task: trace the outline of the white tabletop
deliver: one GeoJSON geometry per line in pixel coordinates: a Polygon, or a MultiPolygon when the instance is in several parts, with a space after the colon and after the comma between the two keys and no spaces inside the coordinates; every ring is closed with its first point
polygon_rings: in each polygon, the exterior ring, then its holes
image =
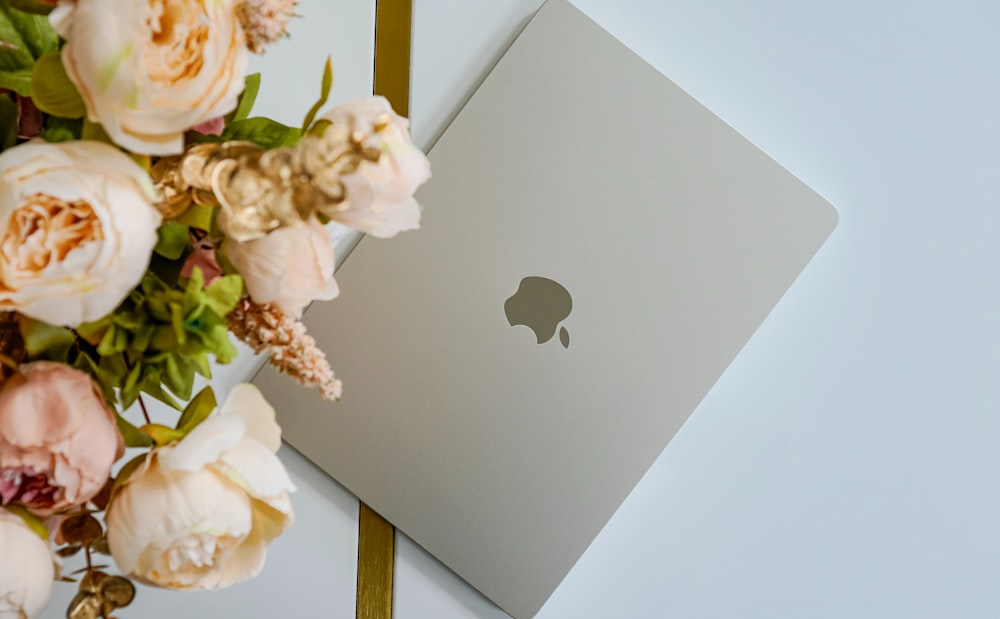
{"type": "MultiPolygon", "coordinates": [[[[574,0],[575,4],[839,207],[841,225],[538,615],[539,619],[578,617],[932,618],[995,619],[1000,613],[1000,264],[1000,149],[1000,6],[991,0],[944,3],[925,0],[843,0],[836,2],[789,0],[574,0]]],[[[353,617],[357,501],[289,449],[283,453],[298,486],[296,527],[273,547],[265,573],[254,582],[216,594],[189,596],[142,590],[130,617],[249,616],[353,617]]],[[[416,0],[411,113],[417,144],[430,145],[541,1],[537,0],[416,0]]],[[[266,62],[264,89],[282,86],[262,100],[260,111],[295,123],[315,94],[323,54],[334,53],[338,100],[364,94],[369,88],[371,0],[301,0],[302,21],[266,62]]],[[[506,615],[402,536],[397,543],[396,617],[400,619],[500,618],[506,615]]],[[[249,366],[240,366],[219,382],[228,384],[249,366]]]]}

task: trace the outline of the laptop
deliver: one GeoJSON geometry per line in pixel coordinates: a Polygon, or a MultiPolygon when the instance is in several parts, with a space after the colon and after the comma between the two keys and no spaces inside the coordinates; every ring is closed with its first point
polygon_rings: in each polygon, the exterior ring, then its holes
{"type": "Polygon", "coordinates": [[[333,405],[266,367],[254,380],[278,411],[286,440],[514,618],[533,617],[834,229],[838,216],[829,203],[566,1],[547,0],[430,151],[434,177],[416,195],[424,209],[422,229],[387,240],[363,239],[337,272],[340,298],[311,306],[303,318],[344,383],[343,400],[333,405]]]}

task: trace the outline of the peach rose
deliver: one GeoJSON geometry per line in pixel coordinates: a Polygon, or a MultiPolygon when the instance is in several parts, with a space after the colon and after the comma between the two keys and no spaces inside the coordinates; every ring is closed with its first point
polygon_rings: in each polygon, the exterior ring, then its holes
{"type": "Polygon", "coordinates": [[[27,526],[20,517],[0,507],[0,557],[4,557],[0,564],[0,617],[21,618],[38,618],[49,603],[53,592],[54,566],[53,559],[47,542],[27,526]]]}
{"type": "Polygon", "coordinates": [[[107,481],[113,464],[124,452],[123,440],[116,426],[114,413],[105,403],[96,385],[88,375],[67,365],[53,362],[40,361],[20,366],[20,371],[5,382],[0,394],[0,503],[19,504],[36,514],[46,516],[84,503],[98,493],[107,481]]]}
{"type": "Polygon", "coordinates": [[[54,325],[74,326],[103,317],[116,308],[142,278],[148,266],[161,217],[152,204],[153,187],[149,176],[131,158],[110,145],[89,141],[47,143],[34,140],[0,153],[0,310],[13,310],[54,325]]]}
{"type": "Polygon", "coordinates": [[[116,143],[134,152],[156,155],[176,154],[183,150],[183,132],[195,125],[225,114],[235,108],[238,95],[243,90],[247,58],[245,37],[235,14],[235,0],[62,0],[50,16],[51,23],[67,41],[61,52],[67,73],[82,95],[90,120],[100,123],[116,143]]]}
{"type": "Polygon", "coordinates": [[[124,573],[145,583],[175,589],[218,589],[255,577],[264,565],[267,546],[294,521],[288,493],[295,489],[276,453],[280,445],[280,429],[275,421],[275,412],[253,385],[244,384],[236,386],[218,412],[200,424],[179,442],[155,449],[114,496],[106,515],[108,544],[118,568],[124,573]]]}
{"type": "Polygon", "coordinates": [[[314,300],[328,300],[337,296],[339,290],[334,279],[334,254],[329,235],[322,225],[313,219],[305,224],[274,230],[262,238],[240,243],[228,238],[223,241],[222,250],[244,279],[247,291],[254,302],[262,304],[273,304],[291,317],[299,317],[307,304],[314,300]]]}
{"type": "Polygon", "coordinates": [[[337,126],[347,126],[351,134],[369,136],[364,145],[382,152],[377,162],[363,161],[356,170],[340,177],[346,191],[347,202],[323,213],[332,220],[380,238],[389,238],[402,231],[419,228],[420,208],[413,195],[417,188],[430,178],[430,164],[426,157],[412,142],[408,131],[409,121],[395,113],[386,99],[380,96],[349,101],[330,110],[322,117],[337,126]]]}

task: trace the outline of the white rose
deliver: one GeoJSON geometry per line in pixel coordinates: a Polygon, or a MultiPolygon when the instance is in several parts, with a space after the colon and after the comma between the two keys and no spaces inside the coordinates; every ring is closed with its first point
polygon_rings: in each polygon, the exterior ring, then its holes
{"type": "Polygon", "coordinates": [[[153,205],[154,189],[147,173],[120,150],[106,144],[87,141],[48,143],[37,141],[23,144],[0,153],[0,310],[14,310],[54,325],[75,326],[83,322],[99,319],[115,309],[144,276],[156,241],[161,217],[153,205]]]}
{"type": "Polygon", "coordinates": [[[242,277],[248,293],[253,301],[260,304],[273,304],[291,317],[299,317],[306,306],[313,300],[328,300],[336,297],[339,291],[334,278],[334,251],[328,232],[314,218],[305,224],[274,230],[262,238],[240,243],[228,238],[224,240],[222,250],[242,277]]]}
{"type": "Polygon", "coordinates": [[[243,90],[247,58],[245,38],[234,11],[235,0],[61,0],[50,16],[51,23],[67,41],[61,53],[67,73],[82,95],[90,120],[100,123],[115,142],[133,152],[160,155],[181,153],[183,146],[183,132],[195,125],[225,114],[235,108],[238,95],[243,90]]]}
{"type": "Polygon", "coordinates": [[[0,607],[0,618],[20,619],[38,617],[49,603],[53,592],[54,563],[47,541],[30,529],[20,517],[0,507],[0,558],[0,607]]]}
{"type": "Polygon", "coordinates": [[[419,228],[420,208],[413,195],[417,188],[430,178],[430,164],[426,157],[412,142],[408,131],[409,123],[407,119],[395,113],[386,99],[380,96],[349,101],[330,110],[322,117],[337,125],[348,126],[352,134],[370,136],[364,143],[365,147],[377,149],[382,152],[377,162],[363,161],[356,170],[341,177],[348,201],[325,213],[333,220],[377,237],[388,238],[402,231],[419,228]]]}
{"type": "Polygon", "coordinates": [[[108,545],[120,571],[148,584],[177,589],[217,589],[255,577],[264,565],[267,545],[294,521],[288,492],[295,489],[276,453],[280,445],[280,429],[275,421],[275,412],[253,385],[244,384],[236,386],[220,409],[177,443],[155,449],[115,496],[106,514],[108,545]]]}

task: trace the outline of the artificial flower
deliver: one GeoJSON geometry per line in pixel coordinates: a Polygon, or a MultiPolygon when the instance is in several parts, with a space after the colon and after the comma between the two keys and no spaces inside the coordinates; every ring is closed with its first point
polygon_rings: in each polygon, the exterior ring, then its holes
{"type": "MultiPolygon", "coordinates": [[[[380,238],[391,237],[402,231],[419,228],[420,208],[413,195],[417,188],[430,178],[430,165],[425,155],[412,143],[408,130],[409,123],[407,119],[395,113],[385,97],[370,97],[342,103],[322,116],[336,127],[347,128],[346,136],[366,136],[362,146],[379,154],[376,160],[362,160],[356,169],[339,176],[347,197],[345,202],[322,212],[332,220],[380,238]]],[[[327,130],[331,140],[336,138],[340,132],[327,130]]]]}
{"type": "Polygon", "coordinates": [[[13,310],[54,325],[71,326],[101,318],[117,307],[144,275],[156,242],[161,216],[152,205],[153,188],[147,173],[126,155],[110,145],[91,141],[52,143],[32,141],[0,153],[0,310],[13,310]]]}
{"type": "Polygon", "coordinates": [[[39,361],[20,366],[20,371],[7,380],[0,391],[0,503],[19,504],[36,514],[45,516],[83,504],[99,492],[107,481],[113,464],[124,452],[123,440],[116,425],[114,413],[105,403],[95,383],[87,374],[62,363],[39,361]]]}
{"type": "Polygon", "coordinates": [[[154,449],[142,465],[127,480],[111,501],[106,517],[108,542],[115,562],[122,572],[148,584],[177,589],[216,589],[252,578],[263,568],[268,544],[285,530],[294,520],[288,493],[295,488],[276,454],[280,444],[280,429],[275,421],[275,412],[255,387],[244,383],[235,387],[217,413],[206,419],[179,442],[154,449]]]}
{"type": "Polygon", "coordinates": [[[334,279],[334,252],[329,236],[322,225],[313,219],[305,223],[275,230],[256,240],[240,242],[227,238],[222,245],[223,252],[243,278],[248,293],[253,301],[260,304],[273,304],[285,313],[297,318],[310,301],[331,299],[337,296],[339,290],[334,279]]]}
{"type": "Polygon", "coordinates": [[[47,541],[26,525],[25,521],[19,516],[0,508],[0,559],[0,618],[21,619],[32,619],[40,616],[52,597],[54,573],[54,563],[47,541]]]}
{"type": "Polygon", "coordinates": [[[134,152],[155,155],[177,154],[182,151],[185,130],[233,110],[244,85],[247,54],[244,34],[234,11],[235,0],[62,0],[50,16],[51,25],[68,41],[61,52],[67,73],[82,95],[90,120],[101,124],[114,142],[134,152]]]}
{"type": "Polygon", "coordinates": [[[295,10],[298,0],[239,0],[236,6],[236,13],[246,35],[246,43],[249,50],[260,54],[264,53],[266,46],[279,40],[286,35],[288,25],[290,20],[295,14],[295,10]]]}

